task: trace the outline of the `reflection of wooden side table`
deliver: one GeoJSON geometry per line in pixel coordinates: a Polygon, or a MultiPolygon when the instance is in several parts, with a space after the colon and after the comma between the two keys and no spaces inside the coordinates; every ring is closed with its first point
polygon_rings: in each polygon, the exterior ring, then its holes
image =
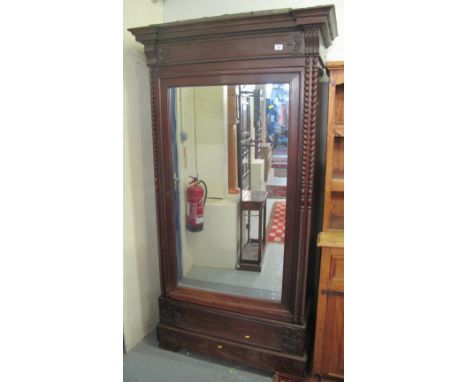
{"type": "Polygon", "coordinates": [[[259,191],[243,190],[240,205],[240,237],[241,249],[237,268],[241,270],[257,271],[257,272],[261,271],[262,256],[265,248],[266,226],[266,201],[268,193],[265,191],[259,191]],[[251,216],[251,211],[258,211],[258,238],[256,239],[250,237],[251,216]],[[245,228],[243,224],[244,211],[247,211],[247,239],[245,244],[243,247],[243,232],[245,228]]]}

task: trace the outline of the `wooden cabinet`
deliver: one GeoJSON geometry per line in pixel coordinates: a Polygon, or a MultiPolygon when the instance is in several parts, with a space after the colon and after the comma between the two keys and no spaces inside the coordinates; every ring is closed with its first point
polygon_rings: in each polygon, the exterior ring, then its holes
{"type": "Polygon", "coordinates": [[[333,232],[322,232],[319,237],[318,245],[322,247],[322,252],[316,324],[315,341],[313,360],[313,374],[317,377],[323,377],[344,378],[344,372],[344,265],[343,232],[337,231],[333,232]]]}
{"type": "Polygon", "coordinates": [[[323,225],[323,231],[334,230],[342,230],[344,226],[344,62],[330,62],[326,64],[330,74],[329,91],[327,142],[325,185],[323,225]]]}
{"type": "Polygon", "coordinates": [[[321,277],[319,291],[319,313],[317,319],[317,335],[322,337],[321,354],[319,348],[316,356],[317,374],[338,377],[343,377],[344,373],[343,355],[344,315],[344,257],[342,248],[336,248],[324,247],[323,250],[321,266],[321,277]]]}
{"type": "Polygon", "coordinates": [[[316,245],[322,248],[319,285],[317,299],[317,310],[312,370],[313,380],[317,381],[329,378],[334,379],[344,379],[344,229],[344,95],[344,62],[332,62],[327,65],[330,75],[327,144],[323,226],[316,245]]]}

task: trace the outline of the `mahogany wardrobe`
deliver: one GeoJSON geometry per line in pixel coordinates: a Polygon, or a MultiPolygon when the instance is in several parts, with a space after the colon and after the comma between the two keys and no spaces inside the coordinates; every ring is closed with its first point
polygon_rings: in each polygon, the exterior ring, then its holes
{"type": "Polygon", "coordinates": [[[173,351],[186,350],[251,367],[301,378],[306,375],[312,346],[320,259],[316,244],[321,225],[323,186],[324,121],[321,110],[326,110],[326,98],[321,90],[326,74],[324,59],[326,50],[337,35],[335,6],[320,6],[311,8],[274,10],[213,17],[133,28],[129,30],[143,46],[150,75],[155,188],[157,203],[157,217],[161,294],[159,298],[160,318],[157,328],[159,346],[173,351]],[[257,213],[254,206],[261,206],[263,213],[257,213]]]}

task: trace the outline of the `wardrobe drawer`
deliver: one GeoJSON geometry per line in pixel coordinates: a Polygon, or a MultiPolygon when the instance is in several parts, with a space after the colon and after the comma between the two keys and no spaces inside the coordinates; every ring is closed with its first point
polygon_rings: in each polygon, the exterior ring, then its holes
{"type": "Polygon", "coordinates": [[[161,323],[165,325],[212,336],[248,345],[259,346],[276,351],[289,353],[300,356],[304,354],[306,338],[306,326],[290,324],[269,320],[251,318],[241,314],[217,310],[188,303],[179,302],[161,297],[160,302],[160,311],[161,323]]]}

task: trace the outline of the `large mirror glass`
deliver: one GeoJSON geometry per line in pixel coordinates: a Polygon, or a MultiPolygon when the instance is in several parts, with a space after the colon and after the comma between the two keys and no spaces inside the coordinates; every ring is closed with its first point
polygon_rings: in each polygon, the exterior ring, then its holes
{"type": "Polygon", "coordinates": [[[289,83],[271,83],[184,87],[169,88],[169,97],[175,194],[174,199],[176,219],[176,238],[179,286],[270,300],[281,300],[286,219],[286,205],[289,111],[289,83]]]}

